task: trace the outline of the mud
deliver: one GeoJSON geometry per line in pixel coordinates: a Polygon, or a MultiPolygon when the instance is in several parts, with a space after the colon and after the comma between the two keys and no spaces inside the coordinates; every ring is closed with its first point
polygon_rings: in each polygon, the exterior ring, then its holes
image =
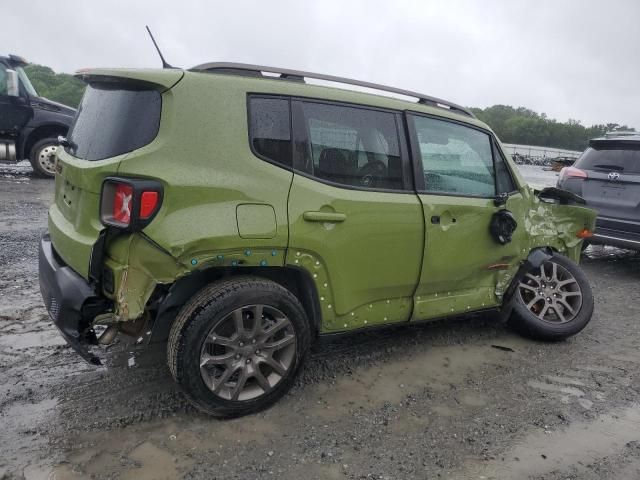
{"type": "Polygon", "coordinates": [[[336,479],[480,479],[640,479],[640,304],[640,254],[601,247],[588,249],[582,263],[596,293],[596,311],[591,324],[579,335],[565,342],[541,343],[518,338],[492,315],[476,315],[447,321],[326,340],[316,345],[294,389],[274,407],[258,415],[227,421],[212,420],[192,410],[175,389],[163,360],[163,350],[138,351],[119,343],[101,354],[107,366],[95,368],[84,363],[60,339],[41,304],[37,283],[37,241],[46,226],[46,208],[52,197],[53,182],[33,178],[28,167],[0,167],[0,474],[0,478],[195,479],[229,478],[336,479]]]}

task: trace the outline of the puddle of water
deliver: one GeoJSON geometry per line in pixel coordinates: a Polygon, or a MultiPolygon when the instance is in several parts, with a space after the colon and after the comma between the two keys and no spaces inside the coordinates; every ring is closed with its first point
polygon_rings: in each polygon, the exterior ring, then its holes
{"type": "MultiPolygon", "coordinates": [[[[354,376],[341,378],[334,385],[319,385],[309,390],[308,394],[320,400],[308,414],[329,418],[335,418],[337,413],[344,414],[357,407],[374,408],[389,403],[399,403],[408,395],[426,388],[437,390],[448,389],[450,384],[459,382],[466,375],[488,364],[498,364],[506,361],[506,356],[514,354],[500,351],[487,345],[470,347],[432,347],[426,352],[413,355],[409,358],[386,363],[380,367],[373,367],[357,371],[354,376]]],[[[484,406],[484,400],[479,397],[475,398],[468,397],[469,406],[484,406]]]]}
{"type": "Polygon", "coordinates": [[[517,480],[528,478],[533,475],[540,476],[553,471],[561,471],[570,467],[583,468],[596,459],[623,452],[627,443],[640,440],[640,405],[636,404],[625,409],[600,416],[589,422],[575,423],[563,430],[550,433],[538,432],[531,434],[520,441],[504,455],[504,461],[497,460],[483,465],[469,465],[463,472],[449,478],[517,480]]]}
{"type": "Polygon", "coordinates": [[[42,459],[34,460],[32,452],[37,450],[40,445],[44,448],[47,438],[36,430],[52,412],[57,404],[57,399],[47,399],[42,401],[33,403],[15,402],[0,414],[0,421],[2,428],[0,432],[0,442],[2,453],[2,464],[0,468],[0,478],[4,478],[5,473],[12,479],[10,472],[15,472],[25,467],[23,474],[27,480],[35,480],[48,478],[48,470],[39,464],[42,459]]]}
{"type": "Polygon", "coordinates": [[[175,459],[169,452],[160,448],[149,442],[144,442],[128,454],[129,458],[140,463],[141,467],[131,469],[123,474],[122,478],[126,480],[169,480],[177,478],[176,464],[175,459]]]}

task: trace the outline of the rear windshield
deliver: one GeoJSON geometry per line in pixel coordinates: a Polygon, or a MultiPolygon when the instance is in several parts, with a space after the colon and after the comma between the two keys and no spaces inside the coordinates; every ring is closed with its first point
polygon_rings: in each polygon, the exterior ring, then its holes
{"type": "Polygon", "coordinates": [[[626,145],[624,148],[606,148],[600,149],[588,148],[576,163],[575,166],[582,169],[616,171],[628,173],[640,173],[640,147],[634,148],[626,145]]]}
{"type": "Polygon", "coordinates": [[[139,148],[149,143],[156,137],[159,127],[161,111],[161,94],[157,90],[110,84],[92,84],[87,87],[68,138],[70,142],[70,153],[79,158],[93,161],[113,157],[139,148]]]}

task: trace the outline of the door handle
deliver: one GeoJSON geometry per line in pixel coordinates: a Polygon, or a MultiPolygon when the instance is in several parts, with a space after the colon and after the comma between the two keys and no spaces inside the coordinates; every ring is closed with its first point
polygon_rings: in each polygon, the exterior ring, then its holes
{"type": "Polygon", "coordinates": [[[309,211],[303,212],[303,219],[307,221],[316,222],[339,223],[346,220],[346,215],[342,213],[333,212],[309,211]]]}

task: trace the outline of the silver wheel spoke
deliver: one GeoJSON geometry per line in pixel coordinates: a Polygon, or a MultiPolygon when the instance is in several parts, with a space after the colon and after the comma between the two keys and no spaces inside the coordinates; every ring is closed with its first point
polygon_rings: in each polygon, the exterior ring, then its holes
{"type": "Polygon", "coordinates": [[[292,333],[280,339],[269,343],[265,343],[263,349],[274,352],[294,343],[295,337],[292,333]]]}
{"type": "Polygon", "coordinates": [[[295,363],[296,339],[293,323],[279,310],[270,305],[245,305],[234,310],[216,322],[204,340],[200,355],[200,372],[204,382],[214,394],[226,400],[243,401],[254,399],[273,390],[286,375],[295,363]]]}
{"type": "Polygon", "coordinates": [[[252,327],[251,336],[254,337],[259,334],[262,330],[263,314],[263,310],[264,310],[262,305],[256,305],[253,309],[254,318],[254,322],[252,327]]]}
{"type": "Polygon", "coordinates": [[[217,355],[213,356],[209,355],[205,355],[201,356],[201,361],[200,366],[202,367],[209,364],[216,365],[226,365],[230,363],[233,359],[235,355],[234,352],[230,352],[223,355],[217,355]]]}
{"type": "Polygon", "coordinates": [[[236,333],[240,336],[244,330],[244,326],[243,313],[242,309],[238,309],[233,312],[233,318],[235,323],[236,333]]]}
{"type": "Polygon", "coordinates": [[[235,401],[237,400],[245,385],[248,378],[248,373],[246,368],[242,369],[232,393],[231,399],[235,401]]]}
{"type": "Polygon", "coordinates": [[[265,393],[271,390],[271,385],[270,385],[268,380],[267,379],[260,370],[259,368],[256,368],[254,373],[254,377],[259,386],[261,387],[264,393],[265,393]]]}
{"type": "MultiPolygon", "coordinates": [[[[534,281],[536,284],[536,285],[540,286],[541,284],[540,278],[537,277],[529,273],[528,273],[524,276],[530,280],[534,281]]],[[[520,284],[523,285],[525,284],[520,284]]]]}
{"type": "Polygon", "coordinates": [[[233,347],[234,345],[234,339],[230,338],[217,336],[214,334],[210,334],[207,338],[207,342],[218,345],[226,347],[233,347]]]}
{"type": "Polygon", "coordinates": [[[289,320],[285,317],[276,319],[276,323],[263,332],[263,338],[269,338],[279,331],[283,328],[289,325],[289,320]]]}
{"type": "Polygon", "coordinates": [[[270,356],[269,356],[265,358],[265,363],[271,367],[278,375],[283,376],[286,372],[286,370],[280,362],[274,358],[270,356]]]}
{"type": "Polygon", "coordinates": [[[544,307],[538,315],[539,318],[544,319],[544,317],[547,312],[549,308],[549,305],[545,303],[544,307]]]}
{"type": "Polygon", "coordinates": [[[519,287],[533,292],[537,295],[538,291],[538,288],[532,286],[527,284],[521,283],[519,287]]]}
{"type": "Polygon", "coordinates": [[[537,303],[545,299],[537,294],[527,305],[527,308],[530,309],[537,303]]]}
{"type": "Polygon", "coordinates": [[[575,314],[575,312],[573,308],[567,303],[565,299],[561,299],[557,301],[564,307],[573,315],[575,314]]]}
{"type": "Polygon", "coordinates": [[[562,292],[562,295],[565,297],[582,296],[581,293],[582,292],[562,292]]]}
{"type": "Polygon", "coordinates": [[[573,278],[566,279],[562,281],[559,281],[557,285],[557,288],[560,288],[564,286],[576,283],[578,282],[572,277],[573,278]]]}
{"type": "Polygon", "coordinates": [[[564,305],[560,306],[557,304],[560,302],[554,302],[554,310],[560,319],[562,323],[566,322],[566,319],[562,311],[564,305]]]}
{"type": "Polygon", "coordinates": [[[216,393],[220,392],[220,390],[225,384],[237,369],[237,367],[229,366],[222,375],[219,379],[213,379],[214,385],[213,392],[216,393]]]}

